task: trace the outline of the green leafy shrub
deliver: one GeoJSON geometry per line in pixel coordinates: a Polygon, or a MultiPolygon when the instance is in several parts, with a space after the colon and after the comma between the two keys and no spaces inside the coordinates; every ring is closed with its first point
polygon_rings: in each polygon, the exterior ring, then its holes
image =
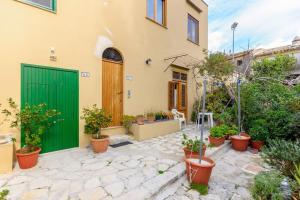
{"type": "Polygon", "coordinates": [[[227,130],[227,135],[231,136],[239,134],[238,127],[236,125],[232,125],[231,127],[230,125],[228,132],[227,130]]]}
{"type": "Polygon", "coordinates": [[[262,172],[255,176],[254,181],[254,186],[251,188],[251,192],[252,196],[255,200],[283,200],[283,195],[280,190],[280,185],[284,178],[279,172],[275,171],[272,171],[268,172],[262,172]]]}
{"type": "Polygon", "coordinates": [[[254,121],[253,121],[251,125],[250,126],[249,131],[249,135],[250,135],[252,140],[255,141],[266,141],[269,135],[268,129],[266,124],[267,124],[266,120],[262,119],[258,119],[254,121]]]}
{"type": "Polygon", "coordinates": [[[200,148],[200,146],[205,146],[205,144],[201,142],[201,140],[197,138],[193,139],[188,138],[186,134],[183,134],[183,138],[182,143],[189,151],[194,152],[199,152],[200,148]]]}
{"type": "Polygon", "coordinates": [[[112,121],[111,117],[106,114],[104,110],[97,107],[97,105],[94,105],[90,108],[83,108],[83,114],[80,118],[85,120],[84,132],[87,134],[91,134],[93,138],[97,139],[101,139],[102,138],[101,133],[101,128],[107,128],[110,124],[112,121]]]}
{"type": "Polygon", "coordinates": [[[300,162],[298,165],[294,164],[295,170],[293,174],[294,177],[297,182],[297,183],[300,188],[300,162]]]}
{"type": "Polygon", "coordinates": [[[221,125],[219,126],[215,126],[210,129],[210,136],[213,137],[218,138],[223,137],[228,133],[229,127],[226,125],[221,125]]]}
{"type": "Polygon", "coordinates": [[[127,132],[128,135],[130,133],[130,129],[136,118],[135,116],[128,115],[124,115],[122,119],[122,124],[126,130],[127,132]]]}
{"type": "Polygon", "coordinates": [[[191,189],[198,191],[201,195],[207,195],[208,193],[208,186],[203,184],[201,184],[191,183],[191,189]]]}
{"type": "Polygon", "coordinates": [[[285,175],[291,177],[292,177],[292,173],[295,169],[294,168],[294,163],[300,163],[300,141],[294,141],[296,142],[281,140],[269,140],[268,142],[268,146],[264,148],[261,155],[265,162],[266,162],[280,171],[285,175]]]}
{"type": "Polygon", "coordinates": [[[47,105],[43,103],[38,105],[30,105],[26,104],[24,108],[20,110],[17,105],[12,98],[9,98],[8,102],[10,110],[6,109],[2,110],[2,112],[7,118],[11,118],[10,125],[11,128],[19,128],[24,131],[25,137],[25,148],[22,148],[22,152],[27,153],[34,151],[41,145],[41,141],[42,135],[46,133],[49,129],[63,119],[56,119],[61,113],[54,109],[48,109],[47,105]]]}
{"type": "Polygon", "coordinates": [[[4,190],[0,192],[0,200],[7,200],[7,197],[9,193],[9,190],[4,190]]]}

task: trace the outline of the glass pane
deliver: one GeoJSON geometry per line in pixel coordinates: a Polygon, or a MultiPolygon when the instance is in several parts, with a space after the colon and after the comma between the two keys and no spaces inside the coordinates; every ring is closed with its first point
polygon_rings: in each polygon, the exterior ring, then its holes
{"type": "Polygon", "coordinates": [[[178,80],[180,79],[180,73],[178,72],[173,72],[173,79],[178,80]]]}
{"type": "Polygon", "coordinates": [[[154,14],[155,10],[154,5],[154,0],[147,0],[147,17],[153,19],[154,19],[154,14]]]}
{"type": "Polygon", "coordinates": [[[26,2],[31,3],[44,7],[51,9],[53,9],[53,5],[52,0],[25,0],[26,2]]]}
{"type": "Polygon", "coordinates": [[[120,53],[116,50],[112,48],[107,48],[103,53],[102,58],[108,60],[110,60],[118,62],[122,62],[122,57],[120,53]]]}
{"type": "Polygon", "coordinates": [[[187,74],[181,73],[181,80],[186,81],[187,81],[187,74]]]}
{"type": "Polygon", "coordinates": [[[164,0],[157,0],[157,12],[156,21],[161,24],[163,24],[163,20],[164,10],[163,5],[164,7],[163,3],[164,5],[164,0]]]}
{"type": "Polygon", "coordinates": [[[190,16],[188,18],[188,39],[196,43],[198,43],[198,21],[197,21],[190,16]]]}

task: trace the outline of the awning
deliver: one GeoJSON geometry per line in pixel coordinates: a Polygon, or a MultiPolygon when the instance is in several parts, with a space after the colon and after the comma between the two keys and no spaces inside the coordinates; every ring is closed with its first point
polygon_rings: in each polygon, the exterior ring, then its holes
{"type": "Polygon", "coordinates": [[[181,55],[176,55],[169,57],[165,58],[164,61],[168,63],[168,66],[165,68],[164,72],[166,72],[170,67],[175,66],[187,69],[188,70],[189,70],[196,65],[200,64],[201,62],[202,61],[188,54],[179,54],[181,55]]]}

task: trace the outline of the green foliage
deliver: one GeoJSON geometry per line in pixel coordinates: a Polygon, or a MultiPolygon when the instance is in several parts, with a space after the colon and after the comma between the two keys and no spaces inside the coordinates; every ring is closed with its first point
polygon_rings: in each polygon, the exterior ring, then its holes
{"type": "Polygon", "coordinates": [[[203,184],[201,184],[191,183],[191,189],[198,191],[201,195],[207,195],[208,193],[208,186],[203,184]]]}
{"type": "Polygon", "coordinates": [[[30,152],[34,151],[36,147],[41,146],[41,138],[43,134],[44,134],[53,126],[58,122],[62,120],[57,118],[61,113],[54,109],[48,109],[46,104],[30,105],[26,104],[23,109],[19,110],[18,105],[10,98],[8,99],[9,109],[2,110],[2,112],[7,118],[12,118],[10,122],[10,128],[21,128],[25,134],[25,138],[26,150],[30,152]]]}
{"type": "Polygon", "coordinates": [[[229,129],[231,129],[228,126],[223,124],[224,125],[216,126],[212,127],[210,130],[210,136],[212,137],[219,138],[223,137],[227,134],[229,129]]]}
{"type": "Polygon", "coordinates": [[[163,170],[159,170],[158,172],[159,174],[163,174],[165,172],[163,170]]]}
{"type": "Polygon", "coordinates": [[[275,171],[271,171],[269,172],[262,172],[255,176],[254,181],[254,185],[251,190],[252,197],[256,200],[283,200],[283,195],[280,191],[280,185],[284,178],[279,172],[275,171]]]}
{"type": "Polygon", "coordinates": [[[191,120],[192,122],[196,122],[197,120],[197,112],[198,114],[201,108],[201,104],[200,106],[201,103],[198,99],[194,102],[193,107],[193,108],[191,116],[191,120]]]}
{"type": "Polygon", "coordinates": [[[227,79],[225,78],[232,74],[235,68],[231,61],[228,59],[226,55],[220,52],[216,52],[218,53],[212,53],[205,57],[204,62],[196,67],[196,70],[203,76],[206,71],[207,73],[207,75],[217,81],[223,81],[227,79]]]}
{"type": "Polygon", "coordinates": [[[158,111],[160,112],[156,112],[155,115],[155,120],[163,120],[168,119],[168,117],[167,113],[163,112],[164,111],[158,111]]]}
{"type": "Polygon", "coordinates": [[[7,197],[9,193],[9,190],[4,190],[0,192],[0,200],[7,200],[7,197]]]}
{"type": "Polygon", "coordinates": [[[130,133],[130,129],[132,125],[136,118],[135,116],[128,115],[124,115],[122,119],[122,124],[127,131],[128,135],[130,133]]]}
{"type": "Polygon", "coordinates": [[[212,92],[207,94],[206,103],[206,108],[209,112],[213,112],[215,116],[216,119],[218,119],[218,117],[224,110],[226,105],[230,99],[230,97],[226,91],[224,87],[218,87],[218,88],[213,90],[212,92]]]}
{"type": "Polygon", "coordinates": [[[294,164],[295,171],[293,172],[293,176],[294,178],[297,182],[298,186],[300,186],[300,162],[298,165],[294,164]]]}
{"type": "Polygon", "coordinates": [[[97,105],[94,105],[90,108],[83,108],[83,114],[80,118],[85,120],[84,132],[87,134],[91,134],[95,139],[100,139],[101,137],[101,128],[105,128],[109,126],[112,121],[111,117],[106,114],[104,110],[97,107],[97,105]]]}
{"type": "Polygon", "coordinates": [[[258,119],[263,119],[266,121],[265,126],[270,134],[271,139],[279,138],[288,139],[293,139],[299,134],[293,126],[300,126],[296,123],[298,112],[292,111],[293,107],[292,108],[291,103],[297,101],[297,95],[294,90],[280,83],[276,82],[265,83],[260,81],[244,83],[242,86],[241,103],[244,129],[248,132],[252,123],[258,119]]]}
{"type": "Polygon", "coordinates": [[[215,118],[222,124],[226,124],[232,126],[234,126],[236,124],[235,119],[236,118],[235,115],[235,109],[234,111],[233,107],[229,107],[225,109],[222,113],[218,114],[217,113],[215,118]]]}
{"type": "Polygon", "coordinates": [[[251,125],[250,126],[249,131],[249,135],[250,135],[252,140],[255,141],[266,141],[269,135],[268,129],[266,125],[267,124],[266,120],[262,119],[258,119],[254,121],[253,121],[251,125]]]}
{"type": "Polygon", "coordinates": [[[205,144],[201,142],[201,140],[196,137],[197,138],[193,139],[188,138],[186,134],[183,134],[183,138],[182,143],[189,151],[194,152],[199,152],[200,148],[200,146],[205,146],[205,144]]]}
{"type": "Polygon", "coordinates": [[[239,134],[239,131],[237,126],[236,125],[232,125],[231,127],[230,125],[228,132],[227,130],[227,135],[231,136],[239,134]]]}
{"type": "Polygon", "coordinates": [[[295,57],[294,56],[284,55],[280,55],[278,56],[277,56],[273,59],[266,58],[255,62],[253,66],[252,66],[254,73],[255,78],[259,77],[266,77],[279,80],[284,80],[289,71],[290,71],[295,67],[296,61],[295,57]]]}
{"type": "Polygon", "coordinates": [[[300,163],[300,141],[294,141],[296,142],[281,140],[269,140],[268,142],[268,146],[264,148],[261,155],[265,162],[266,162],[280,171],[286,176],[292,177],[292,173],[295,169],[294,168],[294,163],[300,163]]]}

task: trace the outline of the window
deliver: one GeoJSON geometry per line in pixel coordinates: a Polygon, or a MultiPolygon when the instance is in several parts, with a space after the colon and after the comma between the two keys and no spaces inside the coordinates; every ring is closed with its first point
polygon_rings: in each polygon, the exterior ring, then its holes
{"type": "Polygon", "coordinates": [[[196,44],[199,44],[199,21],[194,18],[190,15],[188,15],[188,40],[196,44]]]}
{"type": "Polygon", "coordinates": [[[115,49],[111,48],[107,48],[103,53],[102,58],[106,60],[110,60],[116,62],[123,62],[123,60],[121,54],[115,49]]]}
{"type": "Polygon", "coordinates": [[[174,71],[173,72],[173,80],[177,81],[181,81],[186,82],[187,80],[187,74],[186,73],[182,73],[174,71]]]}
{"type": "Polygon", "coordinates": [[[164,26],[166,26],[166,0],[147,0],[147,18],[148,18],[164,26]]]}
{"type": "Polygon", "coordinates": [[[240,66],[244,63],[243,62],[242,60],[237,60],[237,65],[240,66]]]}
{"type": "Polygon", "coordinates": [[[21,2],[29,4],[40,8],[52,11],[56,11],[56,0],[18,0],[21,2]]]}

